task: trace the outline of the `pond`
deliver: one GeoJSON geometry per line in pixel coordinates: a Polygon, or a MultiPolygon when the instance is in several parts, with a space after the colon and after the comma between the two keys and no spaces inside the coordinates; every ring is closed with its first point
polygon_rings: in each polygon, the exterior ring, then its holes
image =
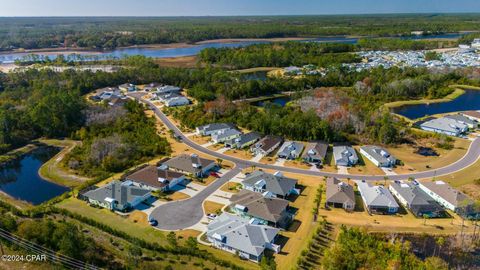
{"type": "Polygon", "coordinates": [[[415,119],[430,115],[438,114],[443,113],[447,113],[460,111],[475,110],[480,110],[480,90],[465,90],[465,93],[452,101],[440,103],[422,104],[411,105],[407,105],[395,108],[393,110],[394,113],[404,116],[410,119],[415,119]]]}
{"type": "Polygon", "coordinates": [[[40,204],[64,193],[68,191],[68,188],[45,180],[39,176],[38,171],[41,166],[59,152],[58,148],[44,146],[46,147],[41,147],[6,165],[0,169],[0,191],[5,193],[16,199],[26,201],[34,205],[40,204]]]}
{"type": "Polygon", "coordinates": [[[267,71],[254,71],[256,72],[251,72],[242,74],[241,76],[243,80],[253,80],[266,81],[267,77],[267,71]]]}
{"type": "Polygon", "coordinates": [[[291,102],[291,97],[286,96],[284,97],[279,97],[275,98],[267,99],[261,101],[257,101],[252,103],[253,106],[263,107],[267,104],[270,103],[282,106],[283,108],[290,100],[291,102]]]}

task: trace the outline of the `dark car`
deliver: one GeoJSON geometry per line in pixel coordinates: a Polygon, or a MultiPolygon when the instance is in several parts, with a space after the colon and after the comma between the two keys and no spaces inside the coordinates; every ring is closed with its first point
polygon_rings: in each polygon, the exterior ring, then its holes
{"type": "Polygon", "coordinates": [[[157,226],[158,225],[158,221],[154,219],[150,219],[149,222],[150,225],[153,226],[157,226]]]}

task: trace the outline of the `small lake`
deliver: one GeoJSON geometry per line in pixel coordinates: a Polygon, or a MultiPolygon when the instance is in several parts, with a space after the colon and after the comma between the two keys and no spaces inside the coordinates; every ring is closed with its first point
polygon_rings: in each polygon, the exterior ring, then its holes
{"type": "Polygon", "coordinates": [[[278,105],[284,107],[290,100],[291,102],[291,97],[277,97],[279,98],[274,98],[260,101],[254,102],[251,104],[254,106],[263,107],[267,104],[270,103],[278,105]]]}
{"type": "Polygon", "coordinates": [[[465,93],[452,101],[440,103],[423,104],[411,105],[407,105],[396,108],[393,109],[393,112],[411,119],[415,119],[430,115],[453,112],[471,110],[480,110],[480,90],[465,90],[465,93]]]}
{"type": "Polygon", "coordinates": [[[39,176],[38,171],[41,166],[59,152],[59,149],[54,147],[42,147],[35,150],[19,159],[8,164],[4,167],[0,169],[0,191],[5,193],[16,199],[23,200],[35,205],[40,204],[64,193],[68,191],[68,188],[45,180],[39,176]]]}
{"type": "MultiPolygon", "coordinates": [[[[198,44],[183,48],[141,48],[135,47],[123,48],[119,48],[112,51],[106,51],[93,54],[90,52],[80,52],[78,55],[85,57],[84,61],[89,60],[102,60],[116,58],[122,58],[126,56],[142,55],[147,57],[158,58],[164,58],[190,56],[199,54],[201,50],[208,48],[235,48],[247,46],[255,44],[263,44],[270,43],[270,41],[241,41],[232,43],[213,42],[198,44]]],[[[314,42],[323,42],[355,44],[358,42],[358,38],[353,38],[345,36],[334,36],[330,37],[321,37],[308,40],[297,40],[297,42],[305,42],[309,41],[314,42]]],[[[463,35],[463,33],[447,33],[445,34],[422,36],[416,36],[400,37],[403,39],[432,39],[430,38],[444,39],[457,38],[463,35]]],[[[31,53],[8,53],[4,54],[0,54],[0,63],[12,63],[16,60],[20,60],[29,55],[31,53]]],[[[70,53],[58,53],[53,52],[49,53],[34,53],[41,59],[48,57],[53,60],[59,55],[65,56],[65,58],[73,60],[82,60],[70,53]]]]}
{"type": "Polygon", "coordinates": [[[256,72],[251,72],[242,74],[241,77],[244,80],[255,80],[266,81],[267,77],[267,72],[265,71],[254,71],[256,72]]]}

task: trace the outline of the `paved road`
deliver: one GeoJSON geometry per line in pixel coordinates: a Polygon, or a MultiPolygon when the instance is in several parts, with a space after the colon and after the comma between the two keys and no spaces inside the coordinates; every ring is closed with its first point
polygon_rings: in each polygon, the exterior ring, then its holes
{"type": "MultiPolygon", "coordinates": [[[[280,171],[315,176],[320,177],[327,176],[341,178],[349,178],[353,180],[362,180],[373,181],[384,180],[385,175],[360,175],[348,174],[332,173],[320,171],[314,171],[302,169],[265,164],[241,159],[213,151],[200,145],[192,141],[181,132],[165,115],[162,111],[149,101],[141,99],[141,93],[130,94],[137,99],[142,101],[151,107],[160,119],[169,129],[174,131],[175,135],[179,136],[185,144],[194,149],[217,158],[230,161],[245,168],[253,166],[257,168],[268,169],[280,171]]],[[[480,157],[480,138],[476,137],[472,142],[466,154],[458,161],[447,166],[433,170],[404,174],[393,175],[387,176],[391,180],[405,180],[411,177],[419,179],[445,175],[450,174],[463,169],[475,163],[480,157]]]]}
{"type": "Polygon", "coordinates": [[[150,215],[150,217],[157,220],[158,222],[157,228],[163,230],[179,230],[188,228],[200,222],[204,216],[203,203],[207,197],[208,197],[237,174],[241,172],[243,168],[238,166],[228,172],[191,198],[184,200],[171,202],[160,206],[154,209],[150,215]]]}

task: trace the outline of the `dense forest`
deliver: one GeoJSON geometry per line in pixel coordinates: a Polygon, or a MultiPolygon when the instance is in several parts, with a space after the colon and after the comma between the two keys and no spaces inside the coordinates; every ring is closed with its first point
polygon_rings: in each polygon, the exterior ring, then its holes
{"type": "Polygon", "coordinates": [[[321,36],[344,35],[387,37],[392,36],[408,36],[413,31],[422,31],[426,34],[480,30],[480,16],[476,14],[386,14],[388,15],[310,16],[217,17],[145,18],[123,17],[99,17],[89,18],[83,17],[61,18],[0,18],[0,50],[8,50],[16,48],[35,49],[41,48],[72,47],[99,49],[110,49],[123,46],[160,43],[191,42],[206,40],[226,38],[264,38],[287,37],[316,37],[321,36]]]}

